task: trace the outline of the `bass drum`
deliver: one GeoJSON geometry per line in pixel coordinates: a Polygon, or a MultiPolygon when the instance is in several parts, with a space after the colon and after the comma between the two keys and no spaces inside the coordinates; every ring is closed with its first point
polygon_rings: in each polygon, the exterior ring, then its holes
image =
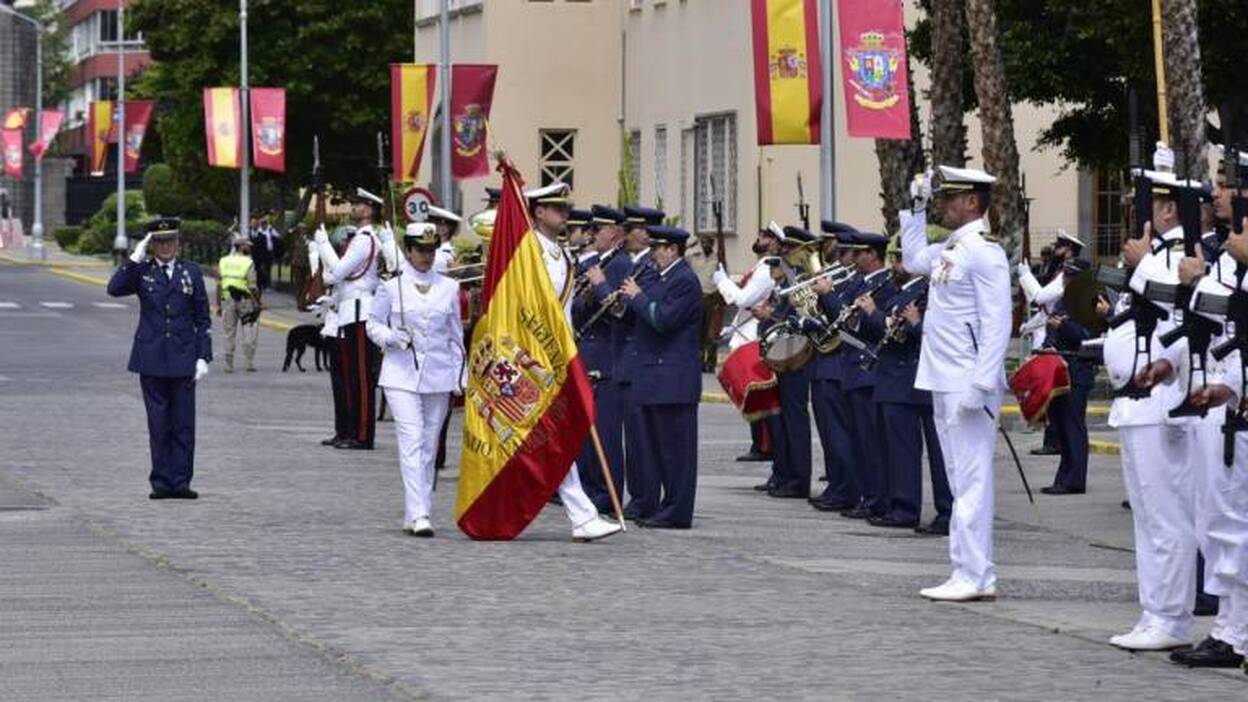
{"type": "Polygon", "coordinates": [[[793,332],[783,325],[775,325],[766,331],[760,341],[760,351],[764,363],[778,373],[786,373],[800,369],[810,361],[816,351],[808,336],[793,332]]]}

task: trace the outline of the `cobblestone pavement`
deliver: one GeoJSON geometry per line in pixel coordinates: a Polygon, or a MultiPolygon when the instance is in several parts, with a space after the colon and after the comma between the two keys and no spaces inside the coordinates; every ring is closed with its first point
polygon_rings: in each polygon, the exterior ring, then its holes
{"type": "MultiPolygon", "coordinates": [[[[196,485],[204,497],[196,503],[152,503],[146,499],[147,441],[137,379],[123,371],[136,310],[94,307],[104,291],[30,268],[0,265],[0,306],[0,479],[54,500],[66,523],[108,543],[116,559],[144,559],[157,566],[135,574],[174,591],[185,585],[208,593],[226,620],[246,615],[280,640],[367,682],[389,685],[376,693],[440,699],[1015,699],[1022,700],[1243,698],[1248,678],[1240,671],[1190,671],[1172,666],[1160,655],[1129,655],[1108,647],[1105,638],[1131,626],[1137,614],[1129,515],[1119,507],[1123,490],[1116,457],[1094,456],[1088,496],[1040,497],[1039,509],[1030,508],[1003,447],[997,464],[999,600],[992,604],[934,605],[917,598],[917,590],[947,576],[947,543],[817,513],[800,501],[767,499],[749,488],[765,476],[764,465],[733,463],[749,435],[728,406],[704,405],[700,414],[700,473],[696,528],[687,532],[635,531],[590,546],[573,544],[561,510],[549,508],[517,543],[471,543],[451,523],[455,470],[441,476],[435,515],[438,539],[417,541],[400,535],[401,499],[392,424],[380,424],[378,451],[343,453],[318,446],[331,427],[327,375],[278,372],[283,344],[279,334],[261,331],[260,373],[223,375],[218,364],[200,388],[196,485]],[[69,301],[73,308],[44,307],[42,301],[69,301]]],[[[1024,456],[1033,487],[1047,484],[1055,461],[1024,456]]],[[[49,649],[72,646],[74,633],[49,629],[42,640],[49,649]]],[[[0,593],[6,600],[33,586],[29,580],[0,579],[0,593]]],[[[1015,434],[1020,453],[1038,444],[1039,434],[1015,434]]],[[[9,638],[5,635],[0,661],[14,660],[9,638]]],[[[5,542],[23,537],[0,520],[5,542]]],[[[457,431],[451,430],[451,465],[459,453],[457,431]]],[[[50,536],[27,532],[36,545],[50,536]]]]}

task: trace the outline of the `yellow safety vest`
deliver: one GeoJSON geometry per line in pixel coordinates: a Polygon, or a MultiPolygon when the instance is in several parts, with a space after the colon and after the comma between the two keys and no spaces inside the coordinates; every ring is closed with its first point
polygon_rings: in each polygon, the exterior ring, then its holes
{"type": "Polygon", "coordinates": [[[223,291],[237,290],[244,294],[250,294],[250,289],[247,282],[247,275],[253,263],[250,257],[239,254],[230,254],[221,258],[218,265],[218,270],[223,291]]]}

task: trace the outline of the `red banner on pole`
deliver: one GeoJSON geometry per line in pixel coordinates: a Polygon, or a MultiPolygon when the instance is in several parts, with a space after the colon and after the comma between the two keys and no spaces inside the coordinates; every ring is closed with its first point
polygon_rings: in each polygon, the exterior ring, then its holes
{"type": "Polygon", "coordinates": [[[48,110],[40,113],[38,139],[29,146],[29,150],[34,156],[36,160],[40,160],[59,131],[64,115],[63,111],[57,110],[48,110]]]}
{"type": "Polygon", "coordinates": [[[17,129],[4,129],[2,133],[3,139],[3,146],[4,174],[11,177],[22,178],[23,168],[22,129],[17,129]]]}
{"type": "Polygon", "coordinates": [[[137,173],[142,146],[153,109],[153,102],[149,100],[126,100],[125,104],[124,151],[126,173],[137,173]]]}
{"type": "Polygon", "coordinates": [[[911,138],[907,63],[902,0],[838,0],[838,6],[842,75],[846,100],[848,134],[855,137],[907,140],[911,138]]]}
{"type": "Polygon", "coordinates": [[[88,136],[91,145],[90,154],[90,175],[95,177],[104,176],[108,151],[108,144],[112,141],[113,125],[113,101],[93,101],[90,105],[88,116],[88,136]]]}
{"type": "Polygon", "coordinates": [[[490,175],[488,152],[488,121],[498,66],[494,65],[459,64],[452,67],[451,107],[452,157],[452,174],[457,180],[490,175]]]}
{"type": "Polygon", "coordinates": [[[754,60],[755,101],[759,144],[820,144],[821,113],[823,100],[823,77],[820,53],[818,12],[816,0],[751,0],[751,18],[754,60]]]}
{"type": "Polygon", "coordinates": [[[285,172],[285,145],[286,99],[284,88],[249,88],[253,163],[255,168],[279,172],[285,172]]]}

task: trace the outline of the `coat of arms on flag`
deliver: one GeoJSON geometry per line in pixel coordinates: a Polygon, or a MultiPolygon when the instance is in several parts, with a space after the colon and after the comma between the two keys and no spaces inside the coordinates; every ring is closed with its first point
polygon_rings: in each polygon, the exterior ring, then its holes
{"type": "Polygon", "coordinates": [[[885,37],[881,32],[869,31],[860,35],[859,45],[849,50],[847,60],[854,77],[850,82],[855,91],[854,98],[858,104],[868,109],[881,110],[893,107],[900,98],[897,89],[897,80],[901,57],[898,50],[885,45],[885,37]]]}
{"type": "Polygon", "coordinates": [[[530,417],[540,401],[543,391],[555,384],[559,379],[556,373],[536,359],[509,335],[502,336],[496,348],[492,335],[486,333],[473,349],[470,368],[473,378],[480,382],[482,391],[472,397],[476,407],[501,442],[507,442],[513,435],[512,425],[522,423],[530,417]]]}
{"type": "Polygon", "coordinates": [[[260,121],[256,134],[256,140],[258,148],[261,152],[271,155],[281,154],[283,150],[284,125],[274,116],[265,116],[260,121]]]}
{"type": "Polygon", "coordinates": [[[464,107],[464,113],[454,117],[453,131],[456,153],[463,157],[471,157],[477,155],[483,147],[485,132],[485,119],[482,108],[479,104],[469,104],[464,107]]]}

